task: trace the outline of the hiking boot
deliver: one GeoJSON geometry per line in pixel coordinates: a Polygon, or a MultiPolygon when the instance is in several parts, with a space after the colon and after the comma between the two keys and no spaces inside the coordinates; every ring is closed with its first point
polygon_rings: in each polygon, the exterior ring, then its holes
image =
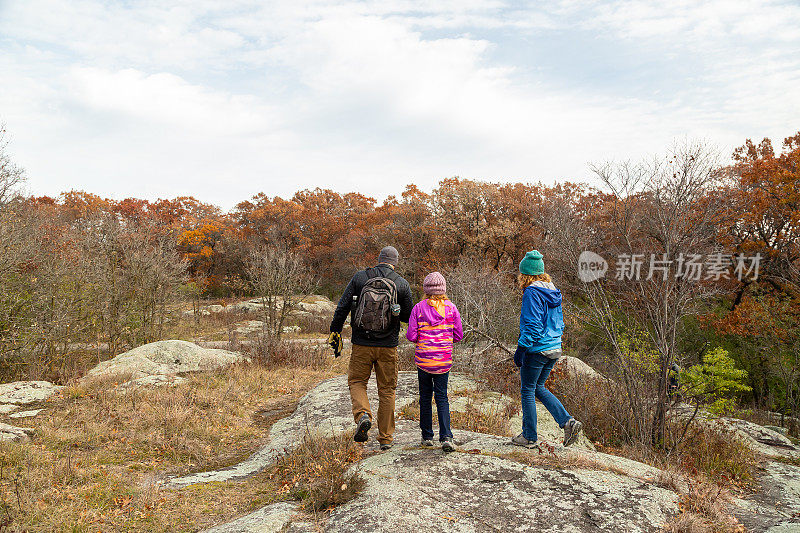
{"type": "Polygon", "coordinates": [[[382,451],[386,451],[392,448],[394,444],[390,443],[382,443],[380,446],[380,450],[382,451]]]}
{"type": "Polygon", "coordinates": [[[357,429],[353,437],[355,442],[366,442],[368,439],[368,431],[371,427],[371,421],[369,416],[365,412],[360,418],[358,424],[357,429]]]}
{"type": "Polygon", "coordinates": [[[537,441],[533,441],[526,439],[522,433],[517,436],[511,439],[511,444],[528,448],[535,448],[539,445],[537,441]]]}
{"type": "Polygon", "coordinates": [[[441,443],[442,449],[445,453],[449,453],[455,451],[455,445],[452,438],[449,437],[444,439],[441,443]]]}
{"type": "Polygon", "coordinates": [[[569,446],[577,441],[579,435],[582,428],[582,423],[571,417],[567,422],[564,427],[564,447],[569,446]]]}
{"type": "Polygon", "coordinates": [[[426,447],[432,447],[434,446],[434,442],[430,439],[422,439],[421,442],[421,446],[426,447]]]}

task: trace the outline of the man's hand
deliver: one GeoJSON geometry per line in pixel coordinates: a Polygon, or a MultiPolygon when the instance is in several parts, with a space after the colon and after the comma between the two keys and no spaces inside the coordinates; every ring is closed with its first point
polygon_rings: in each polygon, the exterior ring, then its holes
{"type": "Polygon", "coordinates": [[[338,358],[341,354],[343,347],[343,343],[341,335],[339,332],[331,332],[328,340],[328,344],[333,348],[334,352],[334,356],[338,358]]]}

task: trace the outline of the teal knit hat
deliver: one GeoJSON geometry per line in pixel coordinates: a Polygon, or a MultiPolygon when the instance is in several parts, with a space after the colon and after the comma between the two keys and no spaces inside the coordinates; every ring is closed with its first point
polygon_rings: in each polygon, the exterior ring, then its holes
{"type": "Polygon", "coordinates": [[[519,265],[519,272],[526,275],[536,275],[544,273],[543,255],[538,250],[528,251],[519,265]]]}

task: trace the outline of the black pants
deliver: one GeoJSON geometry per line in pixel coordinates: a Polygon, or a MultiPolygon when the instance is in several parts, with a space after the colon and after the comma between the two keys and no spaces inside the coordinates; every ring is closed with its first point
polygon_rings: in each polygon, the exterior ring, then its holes
{"type": "Polygon", "coordinates": [[[449,372],[441,374],[431,374],[418,368],[418,378],[420,394],[420,426],[423,440],[432,440],[434,435],[432,427],[432,400],[435,396],[439,425],[439,440],[443,441],[447,438],[453,437],[450,427],[450,416],[449,403],[447,395],[447,387],[449,372]]]}

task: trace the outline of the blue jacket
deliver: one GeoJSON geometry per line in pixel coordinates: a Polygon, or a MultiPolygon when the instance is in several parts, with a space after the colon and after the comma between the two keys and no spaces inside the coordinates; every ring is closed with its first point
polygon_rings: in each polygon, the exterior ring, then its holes
{"type": "Polygon", "coordinates": [[[538,352],[561,348],[561,337],[564,327],[562,307],[562,294],[553,284],[541,281],[537,281],[524,289],[520,321],[520,334],[518,345],[523,347],[530,352],[538,352]]]}

